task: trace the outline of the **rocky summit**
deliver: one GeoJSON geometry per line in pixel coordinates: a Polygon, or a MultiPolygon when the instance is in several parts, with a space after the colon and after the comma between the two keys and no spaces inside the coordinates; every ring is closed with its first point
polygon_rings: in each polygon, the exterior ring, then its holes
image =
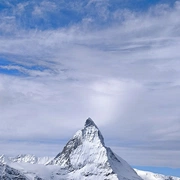
{"type": "Polygon", "coordinates": [[[76,132],[72,139],[67,143],[62,152],[57,155],[48,165],[57,165],[67,170],[69,178],[78,179],[100,179],[119,180],[123,179],[124,180],[142,180],[136,173],[124,160],[120,158],[109,148],[105,146],[104,139],[100,131],[92,119],[88,118],[85,123],[85,125],[83,129],[76,132]]]}

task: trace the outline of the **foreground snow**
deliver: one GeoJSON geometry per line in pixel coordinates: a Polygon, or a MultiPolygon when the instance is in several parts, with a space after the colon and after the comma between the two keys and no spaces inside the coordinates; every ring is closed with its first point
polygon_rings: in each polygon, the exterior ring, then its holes
{"type": "MultiPolygon", "coordinates": [[[[6,177],[11,180],[11,179],[32,180],[61,180],[70,178],[65,174],[66,175],[62,175],[65,171],[64,170],[60,170],[58,166],[56,165],[47,166],[45,165],[48,161],[43,164],[39,164],[39,162],[36,162],[36,164],[32,164],[29,160],[28,162],[3,162],[6,164],[2,164],[0,161],[0,180],[3,180],[4,177],[6,177]],[[60,174],[61,173],[62,173],[61,175],[60,174]]],[[[180,180],[180,178],[176,177],[172,177],[159,174],[146,171],[143,171],[135,169],[135,170],[140,177],[144,180],[180,180]]],[[[93,176],[91,177],[98,180],[104,180],[102,176],[93,176]]],[[[77,177],[78,176],[74,177],[76,179],[77,177]]],[[[86,176],[86,180],[88,179],[86,176]]],[[[84,178],[79,178],[82,179],[84,178]]]]}

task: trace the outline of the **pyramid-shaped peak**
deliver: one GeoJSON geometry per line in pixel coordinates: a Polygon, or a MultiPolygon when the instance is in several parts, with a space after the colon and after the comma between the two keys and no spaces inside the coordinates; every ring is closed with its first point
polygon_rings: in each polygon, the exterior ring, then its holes
{"type": "Polygon", "coordinates": [[[86,121],[85,123],[85,127],[94,126],[97,128],[97,127],[93,120],[89,117],[86,121]]]}
{"type": "MultiPolygon", "coordinates": [[[[136,173],[124,160],[120,158],[109,148],[105,146],[104,140],[102,135],[100,131],[95,124],[91,118],[88,118],[85,123],[85,127],[77,132],[68,142],[63,149],[61,153],[60,153],[51,161],[46,165],[58,165],[64,170],[68,172],[69,179],[79,180],[80,179],[86,179],[90,180],[97,179],[109,179],[118,180],[122,179],[127,180],[142,180],[136,173]]],[[[66,179],[68,178],[63,178],[66,179]]]]}
{"type": "Polygon", "coordinates": [[[100,141],[104,147],[104,139],[99,129],[91,118],[88,118],[85,123],[85,126],[83,130],[82,128],[82,139],[90,141],[95,143],[95,141],[100,141]]]}

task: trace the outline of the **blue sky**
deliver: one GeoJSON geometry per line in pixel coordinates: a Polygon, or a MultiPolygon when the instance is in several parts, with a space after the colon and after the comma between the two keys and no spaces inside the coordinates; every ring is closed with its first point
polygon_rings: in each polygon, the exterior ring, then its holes
{"type": "Polygon", "coordinates": [[[77,130],[82,128],[85,121],[88,117],[92,118],[101,130],[107,144],[120,156],[134,166],[151,170],[166,174],[180,176],[180,115],[179,111],[180,101],[180,69],[179,53],[180,43],[180,1],[166,0],[139,0],[135,1],[131,0],[79,0],[73,1],[53,0],[26,1],[22,0],[0,1],[0,112],[1,116],[0,139],[1,148],[0,154],[15,155],[22,153],[32,153],[39,156],[46,155],[55,156],[62,148],[65,143],[77,130]]]}

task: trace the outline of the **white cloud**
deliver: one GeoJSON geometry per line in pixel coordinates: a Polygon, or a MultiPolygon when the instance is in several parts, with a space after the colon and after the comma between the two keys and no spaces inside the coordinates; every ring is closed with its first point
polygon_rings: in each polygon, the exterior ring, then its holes
{"type": "MultiPolygon", "coordinates": [[[[132,158],[132,164],[161,165],[167,164],[176,166],[175,159],[164,159],[162,162],[162,156],[158,156],[159,151],[167,155],[167,152],[161,148],[173,147],[172,153],[180,149],[174,146],[179,140],[180,133],[179,114],[180,91],[179,90],[179,51],[180,47],[179,40],[179,19],[179,1],[177,1],[176,6],[172,8],[168,6],[158,6],[144,13],[137,13],[124,11],[116,12],[114,16],[116,21],[112,22],[111,27],[101,27],[92,28],[88,26],[92,23],[82,22],[72,26],[54,30],[16,30],[12,36],[2,35],[0,39],[0,55],[15,63],[15,65],[0,65],[4,69],[15,69],[29,75],[24,77],[5,75],[0,75],[0,120],[1,122],[0,133],[1,138],[17,140],[27,139],[32,141],[43,138],[54,139],[66,139],[82,126],[87,117],[92,117],[102,130],[106,140],[117,141],[113,145],[121,149],[117,151],[120,155],[126,151],[120,148],[119,142],[126,142],[126,148],[130,148],[125,156],[129,162],[128,156],[132,158]],[[156,151],[158,159],[153,159],[149,152],[145,151],[149,143],[156,151]],[[144,144],[134,151],[135,147],[128,145],[134,142],[144,144]],[[42,66],[46,68],[42,70],[31,68],[34,66],[42,66]],[[139,160],[143,150],[144,154],[143,162],[139,160]],[[163,146],[162,143],[168,141],[167,145],[163,146]],[[119,16],[123,14],[124,22],[119,16]]],[[[1,149],[0,153],[4,153],[5,149],[1,149]]],[[[9,26],[8,22],[5,27],[9,26]]]]}
{"type": "Polygon", "coordinates": [[[20,154],[35,154],[40,157],[42,157],[47,156],[47,152],[49,152],[49,156],[52,157],[56,156],[58,154],[56,153],[61,151],[63,147],[59,144],[63,143],[61,141],[57,142],[47,142],[49,143],[44,142],[40,142],[22,141],[0,141],[2,152],[5,152],[5,154],[11,157],[13,157],[20,154]],[[16,152],[19,154],[14,154],[14,152],[16,152]]]}
{"type": "Polygon", "coordinates": [[[166,167],[179,168],[179,164],[177,160],[177,158],[180,154],[180,152],[177,150],[163,150],[165,151],[159,150],[152,150],[154,149],[146,150],[141,150],[141,148],[137,149],[133,148],[122,147],[116,148],[118,147],[112,147],[113,150],[128,162],[132,165],[136,166],[137,165],[137,161],[139,166],[150,166],[159,167],[160,164],[162,167],[166,167]],[[168,162],[167,157],[171,157],[171,161],[169,161],[168,162]],[[146,160],[148,156],[148,163],[146,160]],[[139,155],[140,153],[140,157],[139,155]]]}
{"type": "Polygon", "coordinates": [[[33,10],[32,13],[34,16],[42,16],[43,18],[44,13],[48,12],[49,10],[49,12],[56,11],[57,6],[56,5],[55,3],[47,1],[43,1],[37,6],[35,5],[33,10]]]}

